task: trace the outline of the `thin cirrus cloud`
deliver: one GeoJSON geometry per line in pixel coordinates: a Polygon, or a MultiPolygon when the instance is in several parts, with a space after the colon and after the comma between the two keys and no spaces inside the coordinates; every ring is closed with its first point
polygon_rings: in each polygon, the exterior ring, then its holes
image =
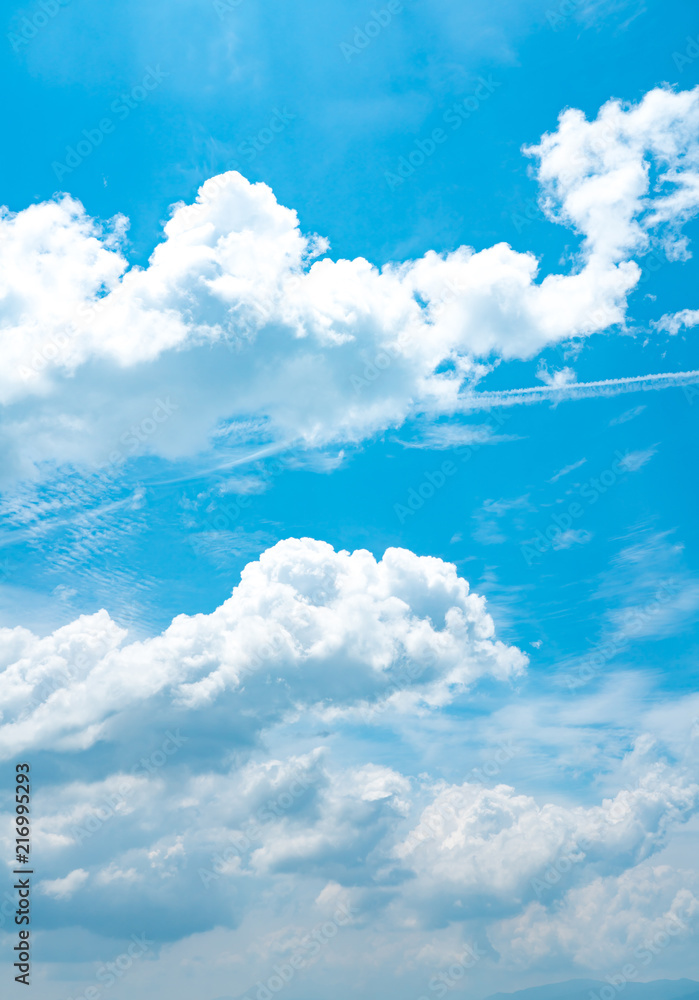
{"type": "Polygon", "coordinates": [[[88,217],[82,205],[68,195],[2,217],[2,273],[8,286],[3,299],[1,400],[5,410],[0,447],[7,478],[34,476],[43,463],[103,463],[124,456],[124,437],[133,434],[137,449],[169,459],[195,455],[246,435],[263,443],[295,440],[310,448],[333,442],[357,442],[419,414],[436,417],[488,406],[674,384],[697,379],[696,372],[579,385],[557,380],[537,389],[478,395],[472,390],[494,361],[531,358],[550,345],[625,325],[629,295],[640,280],[640,268],[632,258],[657,245],[671,259],[685,259],[689,251],[681,228],[699,209],[699,89],[680,92],[657,88],[629,108],[610,100],[589,123],[579,111],[565,111],[555,131],[524,152],[535,160],[544,206],[550,218],[580,234],[581,249],[569,272],[538,277],[538,260],[503,243],[476,252],[465,245],[450,253],[428,252],[420,259],[376,267],[363,258],[333,261],[324,238],[301,233],[296,213],[278,203],[270,189],[232,172],[208,179],[192,205],[178,204],[146,268],[129,267],[123,248],[127,221],[119,216],[105,226],[88,217]]]}

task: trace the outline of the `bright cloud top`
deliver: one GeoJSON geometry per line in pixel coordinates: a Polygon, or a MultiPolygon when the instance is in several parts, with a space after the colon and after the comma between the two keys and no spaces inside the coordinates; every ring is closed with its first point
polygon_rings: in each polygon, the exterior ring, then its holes
{"type": "Polygon", "coordinates": [[[231,721],[254,711],[258,729],[274,723],[296,706],[322,704],[336,709],[393,699],[398,704],[417,700],[436,705],[446,703],[481,676],[509,679],[526,669],[526,655],[494,638],[494,627],[483,598],[469,592],[468,582],[458,577],[454,566],[432,557],[419,557],[403,549],[389,549],[378,563],[368,551],[336,552],[327,543],[306,539],[289,539],[274,546],[245,568],[231,598],[210,615],[178,616],[162,635],[142,642],[125,643],[126,633],[104,611],[80,618],[43,639],[20,627],[0,631],[4,669],[0,677],[0,700],[4,706],[0,742],[5,757],[30,748],[79,749],[112,736],[127,724],[134,710],[177,712],[204,709],[223,698],[231,721]]]}
{"type": "Polygon", "coordinates": [[[0,341],[6,363],[0,378],[0,397],[5,409],[0,445],[8,475],[32,475],[40,462],[102,462],[119,453],[132,425],[148,421],[154,428],[141,435],[140,449],[173,459],[245,438],[315,445],[360,440],[418,413],[441,414],[459,411],[463,389],[474,385],[495,359],[530,358],[549,345],[598,332],[625,321],[628,296],[639,280],[641,270],[631,258],[658,240],[670,258],[687,256],[687,245],[679,229],[699,208],[699,88],[681,93],[657,89],[629,109],[610,101],[590,123],[576,110],[563,113],[557,131],[525,151],[539,160],[538,173],[549,213],[584,236],[582,253],[569,272],[537,279],[538,260],[503,243],[476,252],[469,246],[378,269],[363,258],[332,261],[323,238],[301,233],[297,213],[278,204],[270,188],[231,171],[206,181],[193,205],[178,204],[146,268],[129,267],[122,246],[127,221],[120,217],[105,226],[88,217],[82,205],[66,195],[1,218],[0,269],[4,279],[0,341]]]}

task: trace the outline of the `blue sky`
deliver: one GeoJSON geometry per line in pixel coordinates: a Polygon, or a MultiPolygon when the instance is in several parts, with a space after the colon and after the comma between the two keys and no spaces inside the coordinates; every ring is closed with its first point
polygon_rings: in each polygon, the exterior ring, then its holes
{"type": "MultiPolygon", "coordinates": [[[[699,552],[696,523],[698,382],[699,24],[689,4],[628,0],[550,3],[307,3],[300,8],[269,0],[104,5],[51,0],[3,9],[5,150],[0,169],[2,299],[0,612],[3,810],[15,760],[30,760],[34,777],[35,961],[32,995],[40,999],[97,996],[262,1000],[276,966],[292,969],[283,997],[441,996],[437,975],[463,963],[450,993],[472,997],[570,978],[607,979],[635,960],[637,980],[699,976],[692,938],[699,910],[696,662],[699,552]],[[100,972],[144,933],[150,944],[113,984],[100,972]]],[[[0,946],[8,974],[13,937],[3,921],[0,946]]],[[[11,849],[8,811],[1,839],[11,849]]]]}

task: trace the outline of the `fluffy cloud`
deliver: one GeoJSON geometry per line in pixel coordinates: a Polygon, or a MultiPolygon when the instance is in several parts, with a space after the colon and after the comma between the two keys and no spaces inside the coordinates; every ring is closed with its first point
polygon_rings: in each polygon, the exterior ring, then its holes
{"type": "Polygon", "coordinates": [[[641,939],[667,911],[691,917],[698,905],[691,892],[681,892],[677,874],[665,866],[651,902],[642,862],[662,847],[670,828],[686,819],[699,803],[699,789],[671,767],[652,764],[634,784],[596,806],[567,806],[534,800],[506,786],[440,786],[415,823],[421,783],[381,764],[339,765],[324,748],[301,755],[198,769],[189,748],[162,765],[132,773],[114,774],[104,781],[70,782],[38,790],[35,803],[35,838],[51,878],[41,883],[49,919],[65,922],[67,901],[71,899],[70,920],[104,933],[127,932],[135,908],[150,914],[160,941],[220,926],[237,926],[260,898],[291,879],[299,899],[332,882],[332,895],[348,903],[361,923],[381,909],[385,928],[446,927],[450,924],[487,925],[490,938],[511,965],[566,950],[584,965],[600,966],[587,937],[597,906],[613,920],[616,946],[641,939]]]}
{"type": "Polygon", "coordinates": [[[539,160],[537,175],[542,187],[549,216],[584,235],[587,259],[618,261],[648,249],[651,241],[659,241],[671,258],[687,256],[687,242],[680,234],[681,226],[698,212],[699,196],[699,88],[679,93],[656,87],[637,105],[624,108],[618,99],[605,104],[594,121],[588,122],[580,110],[568,109],[560,117],[557,132],[543,136],[541,143],[524,151],[539,160]]]}
{"type": "Polygon", "coordinates": [[[699,92],[654,91],[627,111],[613,101],[590,124],[575,110],[563,114],[557,131],[526,152],[539,158],[538,172],[551,214],[585,236],[584,254],[570,272],[537,279],[537,258],[502,243],[477,252],[467,247],[377,269],[363,258],[332,261],[323,238],[302,234],[295,212],[278,204],[271,190],[232,171],[206,181],[192,205],[178,204],[146,268],[129,267],[121,247],[126,223],[120,216],[106,227],[89,218],[80,204],[68,196],[0,217],[0,271],[3,275],[0,346],[7,361],[0,376],[0,399],[5,409],[0,446],[8,476],[30,476],[42,462],[105,462],[143,451],[174,459],[243,438],[310,445],[357,440],[402,422],[413,413],[444,414],[460,409],[460,393],[477,381],[493,358],[526,358],[566,338],[586,336],[624,322],[628,297],[641,272],[632,259],[658,233],[670,257],[687,254],[678,226],[696,211],[699,92]],[[662,190],[650,190],[650,162],[657,163],[662,190]]]}
{"type": "Polygon", "coordinates": [[[83,869],[75,869],[63,878],[59,878],[54,880],[46,880],[39,883],[39,891],[58,900],[70,899],[78,889],[86,882],[89,877],[89,873],[83,869]]]}
{"type": "Polygon", "coordinates": [[[677,871],[665,865],[640,865],[617,876],[601,877],[569,892],[561,906],[554,913],[535,901],[520,916],[503,922],[491,930],[489,936],[510,965],[525,966],[556,956],[564,956],[584,968],[611,970],[630,963],[636,970],[636,974],[626,973],[632,980],[670,945],[689,938],[693,934],[699,912],[699,882],[695,871],[677,871]]]}
{"type": "Polygon", "coordinates": [[[221,712],[221,724],[238,720],[240,732],[250,735],[300,705],[322,704],[338,708],[404,696],[411,691],[427,703],[442,704],[486,674],[506,681],[526,668],[526,655],[494,638],[494,627],[482,597],[472,593],[450,563],[391,548],[378,563],[368,551],[336,552],[328,544],[310,539],[289,539],[274,546],[245,568],[231,598],[209,615],[178,616],[164,633],[147,641],[126,643],[127,635],[104,611],[80,618],[43,639],[20,627],[0,631],[4,669],[0,677],[0,700],[3,706],[0,746],[5,757],[30,748],[81,749],[124,729],[142,711],[152,723],[160,711],[165,722],[208,707],[221,712]]]}
{"type": "Polygon", "coordinates": [[[666,314],[653,324],[656,329],[668,332],[671,335],[676,335],[682,328],[692,328],[699,325],[699,310],[684,309],[672,314],[666,314]]]}
{"type": "Polygon", "coordinates": [[[412,892],[422,913],[431,913],[434,920],[467,919],[478,915],[485,904],[489,912],[508,912],[536,898],[544,907],[582,879],[589,882],[590,874],[617,873],[644,860],[664,844],[669,827],[688,818],[699,805],[699,787],[666,765],[653,764],[633,787],[621,790],[616,796],[592,807],[571,807],[549,803],[541,806],[530,796],[518,794],[505,784],[490,788],[470,783],[442,788],[421,815],[420,820],[394,854],[418,876],[412,892]]]}

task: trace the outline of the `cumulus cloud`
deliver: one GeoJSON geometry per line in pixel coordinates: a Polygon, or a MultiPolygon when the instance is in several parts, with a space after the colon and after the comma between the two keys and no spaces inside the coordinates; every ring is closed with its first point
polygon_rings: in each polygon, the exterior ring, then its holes
{"type": "MultiPolygon", "coordinates": [[[[385,930],[479,922],[509,964],[519,964],[531,938],[560,938],[550,952],[579,949],[581,961],[588,961],[587,929],[598,905],[605,914],[616,911],[604,903],[617,892],[626,899],[614,917],[616,938],[636,941],[658,909],[623,888],[643,871],[642,864],[663,846],[672,827],[686,820],[699,806],[699,789],[679,769],[652,762],[632,783],[598,805],[579,806],[539,801],[508,786],[426,784],[385,765],[369,763],[342,766],[325,747],[307,753],[282,759],[267,757],[212,769],[184,756],[135,779],[126,771],[99,782],[71,782],[38,790],[35,803],[37,838],[47,869],[61,874],[42,883],[42,892],[60,903],[60,919],[66,922],[66,901],[71,898],[70,921],[99,930],[128,929],[136,905],[151,915],[157,940],[169,940],[216,926],[236,926],[274,886],[292,878],[295,896],[318,895],[346,901],[362,925],[381,909],[385,930]],[[506,946],[510,926],[513,946],[506,946]]],[[[670,895],[663,889],[661,913],[691,896],[677,896],[677,875],[666,867],[662,882],[676,886],[670,895]]],[[[535,964],[540,954],[535,948],[528,957],[535,964]]]]}
{"type": "Polygon", "coordinates": [[[488,788],[472,783],[442,787],[395,853],[418,877],[412,891],[419,905],[428,911],[437,907],[442,919],[467,919],[478,914],[488,898],[488,911],[505,913],[538,898],[547,907],[579,880],[589,881],[590,874],[613,875],[644,860],[664,844],[669,827],[688,818],[699,805],[699,787],[669,766],[657,763],[650,766],[635,784],[595,807],[544,804],[505,785],[488,788]]]}
{"type": "Polygon", "coordinates": [[[639,865],[617,876],[600,877],[583,886],[572,889],[554,913],[539,902],[532,902],[521,915],[503,922],[488,933],[510,966],[528,967],[544,959],[561,956],[572,960],[581,968],[607,970],[632,963],[637,975],[670,945],[689,938],[693,934],[699,912],[699,882],[695,871],[679,871],[665,865],[639,865]]]}
{"type": "Polygon", "coordinates": [[[166,718],[216,705],[247,732],[264,727],[299,705],[317,704],[337,708],[411,695],[429,704],[445,704],[483,675],[508,680],[524,670],[528,659],[520,651],[497,640],[483,598],[471,592],[452,564],[399,549],[389,549],[378,563],[368,551],[336,552],[326,542],[292,538],[277,544],[245,567],[232,596],[210,615],[178,616],[161,636],[128,644],[126,630],[118,627],[104,610],[78,619],[41,639],[22,627],[0,630],[4,668],[0,677],[0,700],[3,706],[0,747],[6,757],[30,748],[82,749],[128,725],[134,711],[163,713],[166,718]]]}
{"type": "Polygon", "coordinates": [[[538,278],[537,258],[501,243],[477,252],[466,246],[379,269],[365,259],[331,260],[325,239],[301,232],[296,212],[279,204],[270,188],[231,172],[207,180],[192,205],[177,204],[147,267],[129,267],[122,245],[127,221],[119,216],[106,225],[88,217],[81,204],[67,195],[0,218],[0,272],[3,276],[0,343],[6,361],[0,379],[0,399],[5,409],[0,446],[8,476],[29,476],[44,462],[115,462],[141,451],[172,459],[245,438],[316,446],[332,441],[358,441],[418,413],[447,414],[459,410],[461,395],[485,373],[493,359],[530,358],[549,345],[624,324],[628,296],[641,274],[631,257],[658,236],[670,257],[688,254],[679,226],[695,213],[698,201],[696,128],[699,117],[699,90],[678,93],[657,89],[629,109],[610,101],[590,123],[578,111],[566,110],[556,131],[526,151],[535,158],[549,213],[584,236],[583,253],[570,272],[538,278]],[[650,188],[650,163],[658,164],[660,189],[650,188]]]}
{"type": "Polygon", "coordinates": [[[584,248],[588,260],[622,261],[632,254],[646,251],[654,240],[661,243],[670,258],[688,256],[687,241],[680,233],[682,225],[697,214],[699,200],[699,88],[678,93],[658,87],[647,94],[639,104],[625,106],[617,99],[604,104],[595,120],[588,122],[582,112],[573,108],[562,112],[556,132],[544,136],[539,144],[524,150],[538,161],[537,176],[543,188],[544,206],[551,219],[573,228],[584,236],[584,248]]]}

